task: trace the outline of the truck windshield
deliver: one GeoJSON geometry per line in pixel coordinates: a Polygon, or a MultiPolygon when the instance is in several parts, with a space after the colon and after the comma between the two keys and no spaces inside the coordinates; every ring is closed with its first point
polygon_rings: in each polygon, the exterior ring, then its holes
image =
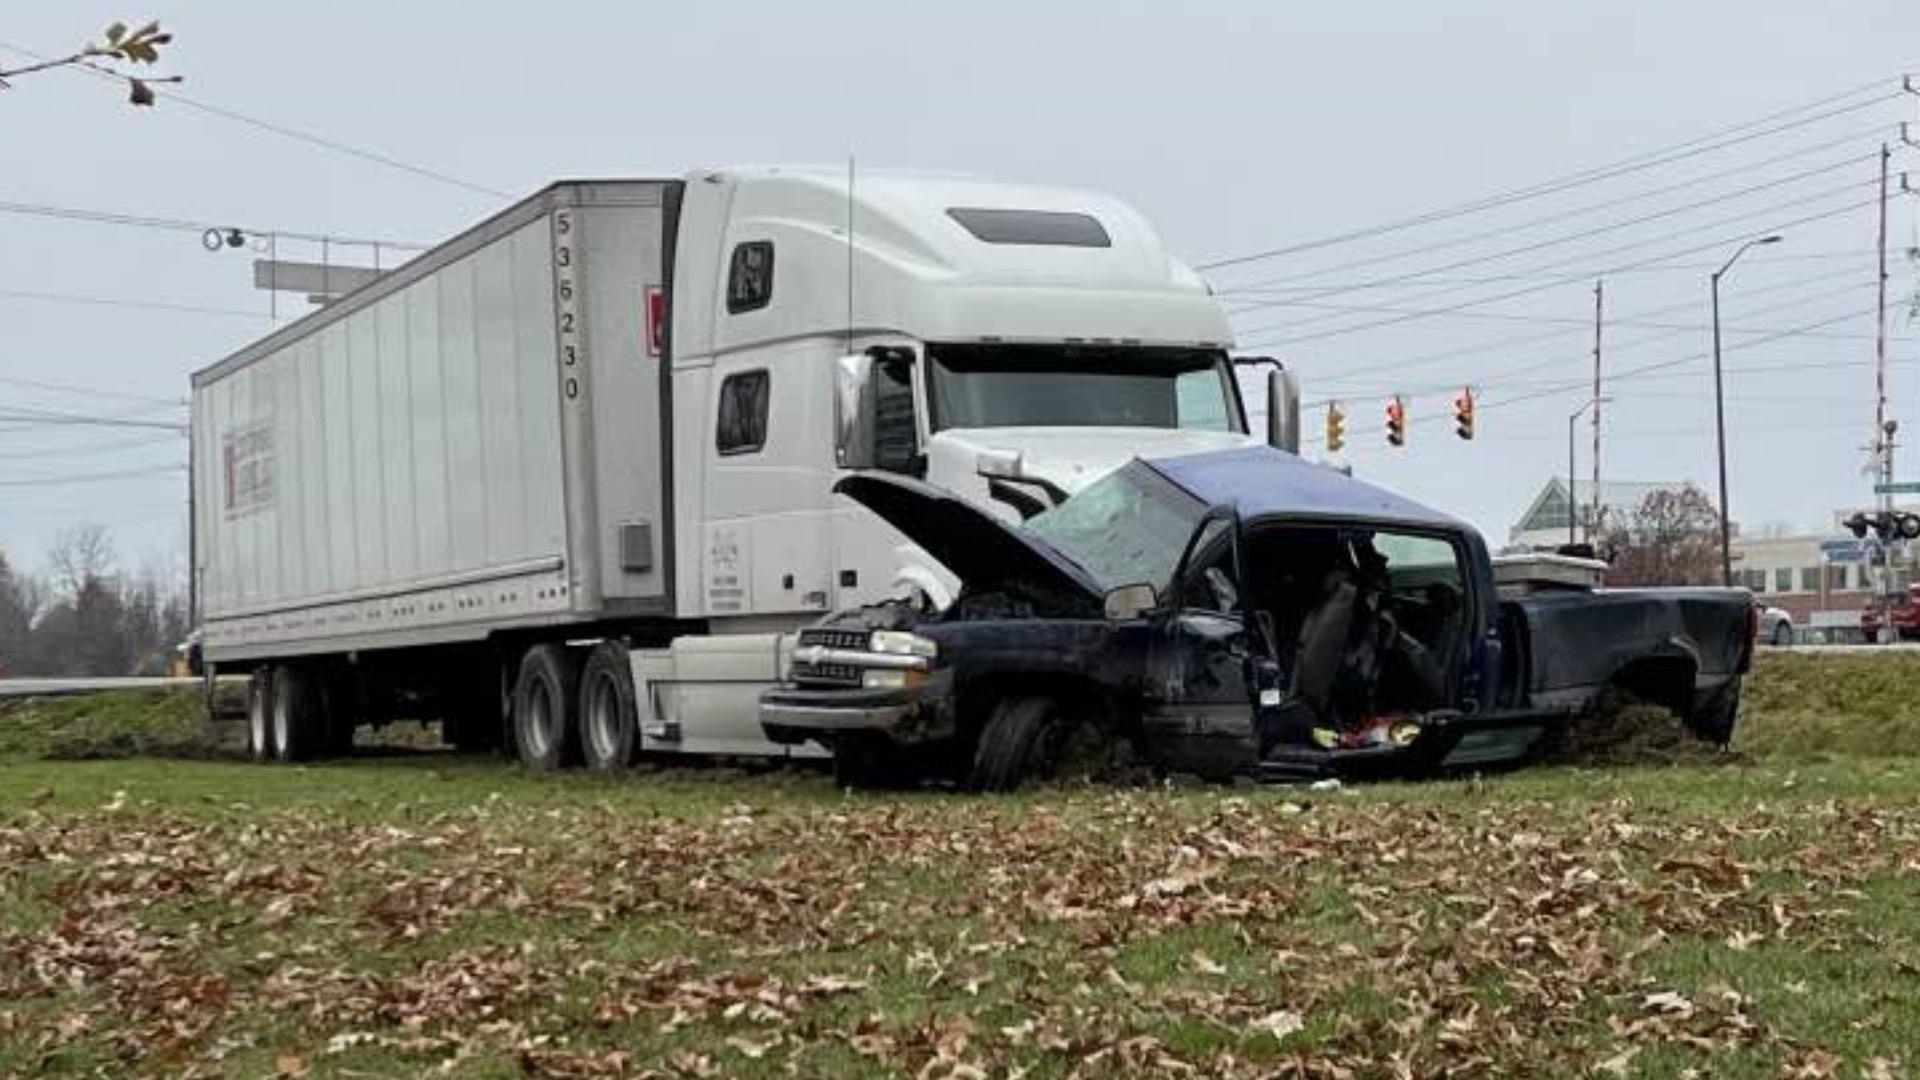
{"type": "Polygon", "coordinates": [[[1206,508],[1137,462],[1108,474],[1057,506],[1026,521],[1022,527],[1060,551],[1090,574],[1103,589],[1146,582],[1165,592],[1176,565],[1206,508]]]}
{"type": "Polygon", "coordinates": [[[1218,350],[1064,345],[934,345],[929,346],[929,400],[932,429],[1010,427],[1142,427],[1230,432],[1246,431],[1227,358],[1218,350]]]}

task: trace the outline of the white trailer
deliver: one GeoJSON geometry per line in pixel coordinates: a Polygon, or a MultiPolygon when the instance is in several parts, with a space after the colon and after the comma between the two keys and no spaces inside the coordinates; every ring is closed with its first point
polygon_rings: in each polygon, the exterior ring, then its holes
{"type": "Polygon", "coordinates": [[[360,722],[439,717],[456,745],[510,745],[530,765],[619,767],[644,752],[788,754],[759,731],[757,695],[783,675],[791,632],[830,611],[905,592],[938,606],[951,596],[946,573],[885,525],[829,491],[845,468],[910,472],[1014,516],[1057,498],[1134,456],[1253,442],[1229,359],[1227,319],[1198,276],[1170,257],[1141,216],[1105,195],[970,180],[763,168],[693,173],[683,179],[560,182],[193,376],[193,576],[207,670],[252,673],[250,737],[256,756],[295,759],[337,748],[360,722]]]}

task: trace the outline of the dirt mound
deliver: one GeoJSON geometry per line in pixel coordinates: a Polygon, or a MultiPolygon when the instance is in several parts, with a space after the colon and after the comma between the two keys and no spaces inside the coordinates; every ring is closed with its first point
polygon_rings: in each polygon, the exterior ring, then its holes
{"type": "Polygon", "coordinates": [[[1562,764],[1609,766],[1645,764],[1714,764],[1740,760],[1745,756],[1705,742],[1693,735],[1677,715],[1666,708],[1611,694],[1572,720],[1557,745],[1548,752],[1547,761],[1562,764]]]}

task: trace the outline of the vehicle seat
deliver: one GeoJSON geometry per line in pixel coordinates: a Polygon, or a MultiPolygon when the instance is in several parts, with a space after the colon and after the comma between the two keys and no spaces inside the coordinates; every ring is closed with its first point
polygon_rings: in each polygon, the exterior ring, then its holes
{"type": "Polygon", "coordinates": [[[1335,569],[1325,580],[1322,599],[1303,619],[1295,652],[1289,696],[1308,703],[1321,718],[1327,717],[1333,689],[1349,644],[1359,603],[1359,589],[1348,574],[1335,569]]]}

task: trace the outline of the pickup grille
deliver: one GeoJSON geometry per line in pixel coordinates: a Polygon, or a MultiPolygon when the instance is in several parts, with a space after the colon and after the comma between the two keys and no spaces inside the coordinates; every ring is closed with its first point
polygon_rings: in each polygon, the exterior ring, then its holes
{"type": "Polygon", "coordinates": [[[802,646],[819,646],[835,649],[855,651],[865,651],[869,646],[870,636],[868,631],[851,629],[823,628],[813,628],[800,631],[799,641],[802,646]]]}
{"type": "Polygon", "coordinates": [[[792,676],[795,682],[802,684],[841,686],[860,686],[862,681],[862,670],[852,665],[833,663],[812,664],[797,662],[792,666],[792,676]]]}

